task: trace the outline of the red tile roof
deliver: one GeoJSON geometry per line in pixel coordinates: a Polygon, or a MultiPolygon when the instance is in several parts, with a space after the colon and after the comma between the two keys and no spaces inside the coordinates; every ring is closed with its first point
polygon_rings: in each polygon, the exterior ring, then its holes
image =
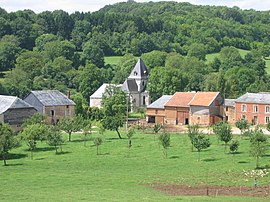
{"type": "Polygon", "coordinates": [[[192,100],[196,93],[194,92],[176,92],[173,96],[165,105],[165,106],[180,107],[189,107],[189,104],[191,100],[192,100]]]}
{"type": "Polygon", "coordinates": [[[193,99],[190,101],[189,105],[202,106],[209,106],[213,101],[219,94],[219,92],[197,92],[193,99]]]}

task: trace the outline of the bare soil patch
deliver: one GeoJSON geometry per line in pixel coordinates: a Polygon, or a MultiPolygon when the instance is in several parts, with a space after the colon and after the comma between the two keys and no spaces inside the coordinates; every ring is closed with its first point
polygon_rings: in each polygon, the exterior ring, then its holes
{"type": "Polygon", "coordinates": [[[251,187],[243,186],[224,186],[210,185],[190,186],[188,185],[170,184],[155,183],[150,185],[153,188],[169,195],[178,196],[243,196],[264,197],[270,197],[270,187],[268,186],[251,187]]]}

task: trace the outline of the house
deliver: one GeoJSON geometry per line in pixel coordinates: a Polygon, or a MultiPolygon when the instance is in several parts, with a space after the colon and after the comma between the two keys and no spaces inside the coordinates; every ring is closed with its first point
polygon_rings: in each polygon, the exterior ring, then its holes
{"type": "Polygon", "coordinates": [[[126,93],[127,93],[130,99],[130,100],[132,111],[134,111],[138,108],[142,107],[146,107],[150,102],[150,98],[148,92],[146,91],[147,83],[148,76],[149,72],[144,63],[142,59],[138,59],[138,60],[135,66],[131,72],[129,76],[124,82],[125,83],[117,85],[113,84],[104,84],[98,89],[90,96],[90,107],[101,107],[102,95],[105,91],[106,87],[110,85],[113,85],[120,88],[126,93]]]}
{"type": "Polygon", "coordinates": [[[102,104],[102,98],[103,94],[105,91],[107,87],[112,86],[121,88],[122,86],[123,85],[118,86],[120,85],[110,84],[105,83],[97,89],[90,97],[90,107],[94,107],[101,108],[102,104]]]}
{"type": "Polygon", "coordinates": [[[0,95],[0,123],[5,123],[9,124],[14,131],[18,131],[21,130],[21,126],[24,122],[27,119],[37,112],[37,110],[32,106],[21,99],[13,96],[6,96],[0,95]]]}
{"type": "Polygon", "coordinates": [[[225,98],[224,103],[222,110],[227,123],[232,124],[234,124],[236,122],[235,113],[235,99],[226,99],[225,98]]]}
{"type": "Polygon", "coordinates": [[[172,97],[164,106],[165,110],[166,124],[175,125],[187,125],[189,124],[190,116],[190,108],[189,104],[196,94],[196,92],[176,92],[172,97]]]}
{"type": "Polygon", "coordinates": [[[147,122],[150,123],[155,123],[164,124],[165,122],[165,110],[164,106],[172,97],[172,95],[163,95],[163,96],[159,98],[159,99],[147,106],[146,116],[147,118],[147,122]]]}
{"type": "Polygon", "coordinates": [[[24,100],[26,102],[35,107],[38,112],[44,114],[46,118],[46,122],[50,124],[54,124],[58,122],[63,118],[66,117],[73,117],[75,114],[75,103],[65,95],[59,91],[57,90],[44,90],[40,91],[31,91],[24,100]]]}
{"type": "Polygon", "coordinates": [[[270,93],[247,93],[235,100],[235,107],[236,121],[241,119],[245,119],[250,123],[257,125],[258,124],[266,124],[270,122],[270,93]]]}
{"type": "Polygon", "coordinates": [[[219,92],[197,92],[193,99],[189,102],[190,108],[190,124],[193,125],[197,124],[200,125],[206,125],[206,126],[218,123],[218,122],[222,121],[223,117],[222,109],[221,108],[224,102],[224,98],[221,96],[219,92]]]}

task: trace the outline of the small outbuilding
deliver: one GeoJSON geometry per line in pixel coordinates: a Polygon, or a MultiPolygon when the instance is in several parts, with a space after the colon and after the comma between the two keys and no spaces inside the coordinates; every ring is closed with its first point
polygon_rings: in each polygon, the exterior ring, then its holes
{"type": "Polygon", "coordinates": [[[14,131],[19,131],[21,130],[21,126],[24,122],[27,119],[37,112],[37,110],[32,106],[18,97],[10,96],[6,96],[0,95],[0,122],[9,124],[14,131]]]}
{"type": "Polygon", "coordinates": [[[50,124],[54,124],[60,121],[62,118],[67,117],[71,117],[75,116],[75,106],[76,104],[68,97],[59,91],[57,90],[44,90],[40,91],[31,91],[24,100],[25,101],[31,105],[35,107],[38,112],[45,115],[46,119],[46,122],[50,124]]]}

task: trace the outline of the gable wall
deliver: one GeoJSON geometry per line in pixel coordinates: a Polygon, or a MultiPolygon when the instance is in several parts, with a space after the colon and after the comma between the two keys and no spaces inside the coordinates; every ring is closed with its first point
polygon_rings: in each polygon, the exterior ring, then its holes
{"type": "Polygon", "coordinates": [[[33,106],[37,109],[38,112],[43,114],[43,106],[41,102],[32,94],[34,93],[30,93],[24,100],[24,101],[33,106]]]}

